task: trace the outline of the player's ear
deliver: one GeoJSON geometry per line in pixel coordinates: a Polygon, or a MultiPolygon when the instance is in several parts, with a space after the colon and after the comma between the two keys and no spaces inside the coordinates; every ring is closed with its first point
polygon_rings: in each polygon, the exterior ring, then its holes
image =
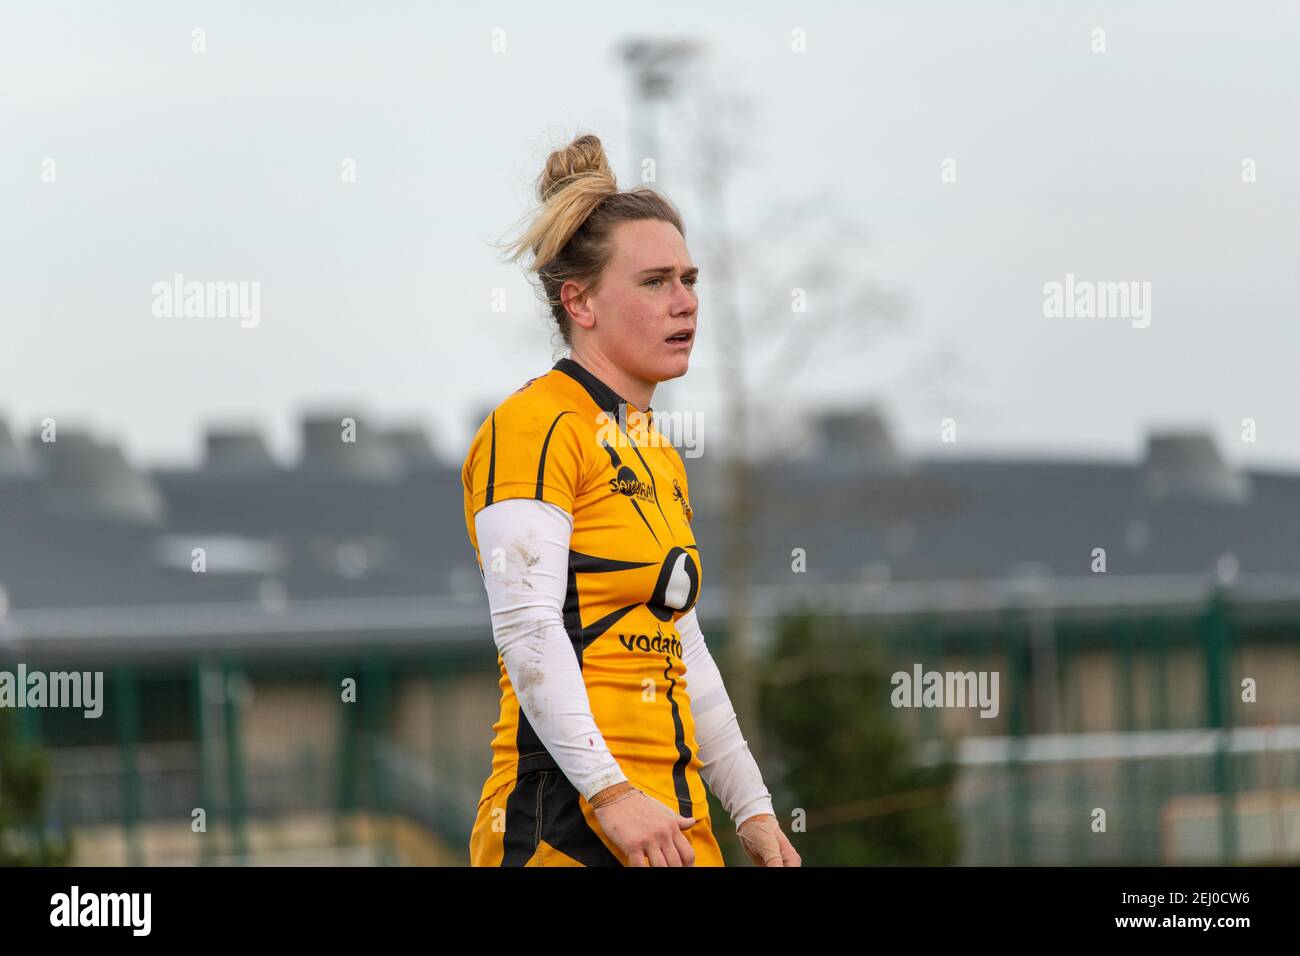
{"type": "Polygon", "coordinates": [[[595,323],[595,316],[591,306],[591,289],[581,286],[572,279],[564,283],[560,290],[560,300],[570,317],[571,321],[585,329],[591,329],[595,323]]]}

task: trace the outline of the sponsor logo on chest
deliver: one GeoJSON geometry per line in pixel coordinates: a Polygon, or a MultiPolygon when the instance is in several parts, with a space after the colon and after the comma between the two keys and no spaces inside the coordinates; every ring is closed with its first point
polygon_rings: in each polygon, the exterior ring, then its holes
{"type": "Polygon", "coordinates": [[[637,498],[649,502],[654,500],[654,493],[650,484],[639,479],[633,469],[627,466],[622,466],[615,477],[608,480],[610,494],[615,493],[637,498]]]}
{"type": "Polygon", "coordinates": [[[669,654],[680,659],[682,655],[682,646],[680,640],[675,636],[670,637],[663,635],[662,630],[658,629],[656,635],[636,634],[627,634],[619,633],[618,637],[620,642],[628,652],[642,652],[660,654],[669,654]]]}

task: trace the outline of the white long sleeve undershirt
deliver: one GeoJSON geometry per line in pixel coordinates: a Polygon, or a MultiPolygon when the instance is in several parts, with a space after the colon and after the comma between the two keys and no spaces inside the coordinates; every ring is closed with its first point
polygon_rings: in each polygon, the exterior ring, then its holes
{"type": "MultiPolygon", "coordinates": [[[[549,502],[519,498],[496,502],[475,514],[475,526],[491,613],[494,640],[523,711],[542,743],[577,790],[589,799],[601,790],[627,779],[596,725],[579,664],[562,618],[573,516],[549,502]]],[[[771,798],[741,732],[730,700],[692,609],[677,621],[704,780],[738,826],[758,813],[773,813],[771,798]]]]}
{"type": "Polygon", "coordinates": [[[774,814],[771,796],[764,784],[761,773],[742,735],[736,715],[719,670],[708,648],[693,608],[677,621],[676,626],[682,641],[687,682],[701,763],[701,774],[706,784],[722,803],[738,828],[747,819],[761,813],[774,814]]]}

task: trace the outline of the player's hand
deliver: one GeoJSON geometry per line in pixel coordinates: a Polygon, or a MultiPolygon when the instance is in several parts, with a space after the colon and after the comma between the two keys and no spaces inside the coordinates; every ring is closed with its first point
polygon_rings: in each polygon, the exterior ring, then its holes
{"type": "Polygon", "coordinates": [[[768,814],[759,814],[745,820],[737,831],[739,839],[755,865],[763,867],[771,866],[797,867],[801,866],[801,859],[781,829],[774,815],[768,814]]]}
{"type": "Polygon", "coordinates": [[[682,831],[697,823],[696,817],[682,817],[628,783],[621,783],[592,796],[592,807],[602,829],[627,857],[631,866],[695,866],[695,853],[682,831]]]}

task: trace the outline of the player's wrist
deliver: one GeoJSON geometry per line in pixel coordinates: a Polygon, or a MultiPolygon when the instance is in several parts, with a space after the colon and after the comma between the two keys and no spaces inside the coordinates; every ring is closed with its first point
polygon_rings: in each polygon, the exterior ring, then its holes
{"type": "Polygon", "coordinates": [[[775,810],[770,793],[763,788],[747,799],[737,796],[732,792],[728,792],[724,804],[728,810],[734,825],[738,828],[750,819],[760,815],[765,815],[775,817],[775,810]]]}
{"type": "Polygon", "coordinates": [[[622,781],[593,794],[589,801],[593,809],[598,809],[625,798],[635,791],[635,787],[628,781],[622,781]]]}

